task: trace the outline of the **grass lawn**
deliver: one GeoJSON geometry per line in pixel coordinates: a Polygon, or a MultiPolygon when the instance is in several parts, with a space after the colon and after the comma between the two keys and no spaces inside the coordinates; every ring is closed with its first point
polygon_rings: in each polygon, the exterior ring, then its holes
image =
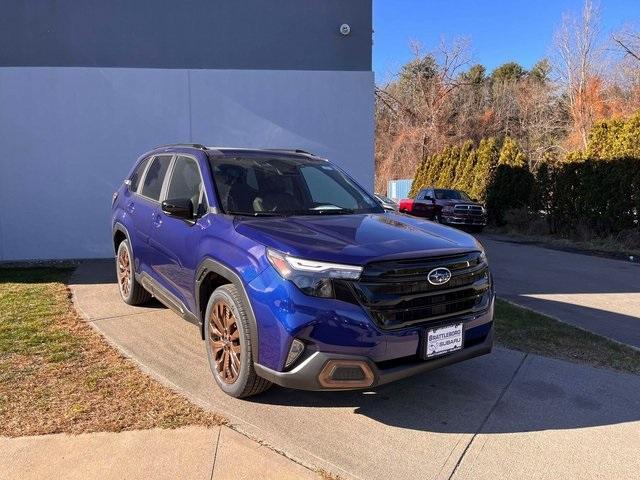
{"type": "Polygon", "coordinates": [[[76,433],[99,431],[115,431],[154,428],[172,428],[188,425],[219,425],[225,421],[221,417],[203,410],[141,372],[131,361],[127,360],[75,313],[66,284],[72,269],[34,268],[30,269],[0,269],[0,436],[34,435],[65,432],[76,433]]]}
{"type": "Polygon", "coordinates": [[[571,361],[588,364],[593,366],[604,367],[635,374],[640,374],[640,351],[556,320],[498,299],[496,303],[495,321],[496,335],[496,342],[508,348],[571,361]]]}

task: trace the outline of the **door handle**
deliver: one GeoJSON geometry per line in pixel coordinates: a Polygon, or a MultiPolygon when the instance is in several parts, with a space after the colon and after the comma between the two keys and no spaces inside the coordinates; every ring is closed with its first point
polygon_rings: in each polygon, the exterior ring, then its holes
{"type": "Polygon", "coordinates": [[[135,205],[133,202],[129,202],[126,207],[127,212],[131,214],[133,213],[135,209],[135,205]]]}

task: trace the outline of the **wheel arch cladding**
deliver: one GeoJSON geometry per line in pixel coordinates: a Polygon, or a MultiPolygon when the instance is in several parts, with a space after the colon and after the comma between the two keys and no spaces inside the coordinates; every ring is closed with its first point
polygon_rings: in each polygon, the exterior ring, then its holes
{"type": "Polygon", "coordinates": [[[243,282],[239,275],[230,268],[223,264],[210,258],[206,258],[201,263],[196,272],[196,300],[197,308],[201,321],[201,336],[204,340],[204,329],[206,325],[206,320],[205,315],[207,304],[211,294],[217,287],[227,284],[233,284],[237,289],[246,308],[250,331],[253,361],[258,363],[259,347],[257,322],[252,305],[249,299],[243,282]]]}
{"type": "Polygon", "coordinates": [[[116,228],[113,234],[114,250],[117,254],[117,250],[119,246],[122,241],[126,240],[127,237],[123,230],[119,228],[116,228]]]}

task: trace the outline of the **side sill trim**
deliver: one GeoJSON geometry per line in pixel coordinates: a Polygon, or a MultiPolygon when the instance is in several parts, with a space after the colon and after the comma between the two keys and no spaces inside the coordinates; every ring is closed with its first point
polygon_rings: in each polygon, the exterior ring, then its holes
{"type": "Polygon", "coordinates": [[[161,285],[146,272],[143,272],[136,276],[144,288],[162,303],[186,320],[199,326],[200,322],[196,316],[192,314],[178,298],[161,285]]]}

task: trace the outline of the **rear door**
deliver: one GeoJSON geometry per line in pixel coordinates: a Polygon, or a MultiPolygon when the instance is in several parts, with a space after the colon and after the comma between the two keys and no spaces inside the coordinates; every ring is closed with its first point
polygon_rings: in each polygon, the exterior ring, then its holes
{"type": "Polygon", "coordinates": [[[161,214],[160,200],[167,178],[165,178],[174,155],[158,155],[151,160],[147,168],[141,185],[138,190],[135,201],[135,225],[140,242],[140,246],[135,254],[136,260],[139,264],[138,271],[145,271],[157,279],[153,266],[158,263],[157,253],[150,245],[150,240],[162,219],[161,214]]]}
{"type": "Polygon", "coordinates": [[[144,175],[150,161],[154,157],[147,157],[140,161],[137,165],[130,176],[125,183],[128,187],[124,190],[123,203],[125,214],[128,219],[127,223],[130,243],[134,253],[134,259],[137,259],[142,247],[142,243],[145,241],[141,231],[140,232],[141,220],[139,217],[140,212],[139,205],[141,200],[137,194],[141,186],[144,175]]]}

